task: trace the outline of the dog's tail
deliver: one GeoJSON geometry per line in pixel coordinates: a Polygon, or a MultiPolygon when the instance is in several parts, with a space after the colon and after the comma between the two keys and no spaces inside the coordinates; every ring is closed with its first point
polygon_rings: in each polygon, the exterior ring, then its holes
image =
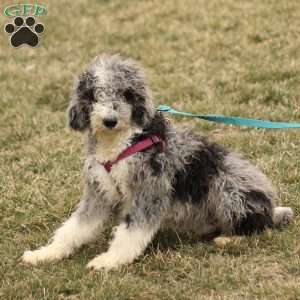
{"type": "Polygon", "coordinates": [[[287,225],[292,222],[294,215],[294,214],[293,210],[289,207],[281,207],[279,206],[274,208],[274,213],[273,217],[274,225],[277,227],[283,226],[287,225]]]}

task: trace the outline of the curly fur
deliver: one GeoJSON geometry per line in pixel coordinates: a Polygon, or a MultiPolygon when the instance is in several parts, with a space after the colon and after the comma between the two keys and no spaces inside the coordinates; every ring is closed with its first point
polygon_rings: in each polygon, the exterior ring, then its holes
{"type": "Polygon", "coordinates": [[[267,178],[255,167],[238,155],[187,129],[176,128],[160,113],[155,111],[150,92],[145,82],[145,75],[133,60],[124,59],[117,55],[103,55],[95,59],[79,77],[74,86],[68,111],[70,128],[85,133],[87,144],[86,162],[84,168],[85,187],[82,199],[77,209],[55,234],[50,244],[35,251],[26,251],[23,257],[24,262],[35,264],[42,261],[49,261],[69,256],[75,249],[95,239],[102,230],[108,219],[113,216],[117,223],[114,233],[114,237],[107,252],[100,255],[89,263],[88,267],[97,269],[104,268],[109,269],[131,262],[141,255],[159,228],[166,226],[183,230],[193,230],[201,235],[217,232],[229,235],[236,234],[249,234],[260,232],[266,228],[288,223],[294,217],[291,208],[274,207],[275,193],[267,178]],[[100,163],[115,159],[124,148],[152,134],[158,134],[166,141],[166,147],[163,152],[158,145],[130,157],[115,164],[109,174],[100,163]]]}

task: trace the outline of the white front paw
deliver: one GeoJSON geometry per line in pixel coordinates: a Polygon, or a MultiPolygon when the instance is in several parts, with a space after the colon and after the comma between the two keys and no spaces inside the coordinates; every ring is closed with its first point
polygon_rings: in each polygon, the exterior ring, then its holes
{"type": "Polygon", "coordinates": [[[107,252],[98,256],[92,260],[87,264],[87,268],[95,270],[102,270],[100,269],[109,270],[115,268],[117,268],[120,264],[116,258],[112,255],[111,255],[107,252]]]}
{"type": "Polygon", "coordinates": [[[42,250],[37,250],[33,251],[25,251],[22,257],[22,261],[27,264],[33,265],[37,265],[40,262],[44,260],[44,255],[42,255],[42,250]]]}
{"type": "Polygon", "coordinates": [[[68,256],[69,253],[61,251],[62,249],[59,247],[46,246],[41,248],[34,251],[25,251],[22,257],[22,261],[27,264],[36,265],[39,263],[45,262],[47,261],[48,262],[61,259],[62,258],[68,256]]]}

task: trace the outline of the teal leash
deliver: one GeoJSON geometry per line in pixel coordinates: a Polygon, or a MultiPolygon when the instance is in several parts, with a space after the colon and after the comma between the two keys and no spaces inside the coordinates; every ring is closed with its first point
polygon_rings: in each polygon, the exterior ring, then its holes
{"type": "Polygon", "coordinates": [[[195,114],[176,110],[166,105],[159,105],[157,110],[161,112],[166,112],[171,114],[197,118],[213,122],[233,125],[240,126],[245,126],[258,128],[279,129],[300,128],[300,123],[276,122],[262,120],[246,118],[238,117],[228,116],[213,114],[206,115],[200,114],[195,114]]]}

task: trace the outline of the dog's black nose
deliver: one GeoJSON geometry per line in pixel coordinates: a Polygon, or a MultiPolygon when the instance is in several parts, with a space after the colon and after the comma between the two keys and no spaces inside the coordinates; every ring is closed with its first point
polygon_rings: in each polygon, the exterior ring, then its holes
{"type": "Polygon", "coordinates": [[[104,119],[103,122],[104,126],[106,126],[106,127],[111,129],[115,127],[116,126],[118,122],[117,119],[104,119]]]}

